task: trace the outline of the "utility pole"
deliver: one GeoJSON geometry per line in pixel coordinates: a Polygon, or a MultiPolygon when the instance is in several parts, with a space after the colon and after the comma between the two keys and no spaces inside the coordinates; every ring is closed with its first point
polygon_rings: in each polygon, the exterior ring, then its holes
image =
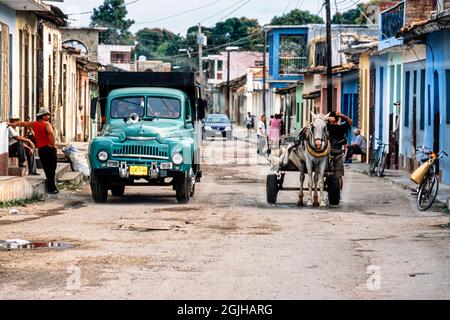
{"type": "Polygon", "coordinates": [[[266,112],[266,64],[267,64],[266,60],[266,56],[267,38],[267,34],[266,30],[263,30],[263,75],[263,94],[262,98],[263,106],[263,113],[265,116],[266,112]]]}
{"type": "Polygon", "coordinates": [[[331,15],[330,0],[325,0],[326,12],[326,48],[327,48],[326,52],[327,58],[327,111],[328,113],[333,111],[333,92],[332,69],[332,53],[331,30],[331,15]]]}
{"type": "Polygon", "coordinates": [[[203,55],[203,40],[204,42],[203,35],[201,29],[201,23],[199,23],[198,26],[198,35],[197,40],[199,48],[198,47],[199,59],[199,71],[200,91],[200,97],[204,99],[204,86],[203,67],[202,57],[203,55]]]}
{"type": "Polygon", "coordinates": [[[229,119],[230,118],[231,120],[230,111],[230,50],[228,50],[227,53],[227,74],[226,97],[227,101],[226,102],[227,108],[226,112],[229,119]]]}

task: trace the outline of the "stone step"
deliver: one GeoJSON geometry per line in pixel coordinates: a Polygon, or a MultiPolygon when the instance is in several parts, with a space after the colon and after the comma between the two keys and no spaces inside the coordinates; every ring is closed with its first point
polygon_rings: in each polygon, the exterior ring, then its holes
{"type": "Polygon", "coordinates": [[[70,171],[72,172],[67,172],[65,173],[59,178],[58,179],[59,182],[72,183],[78,184],[82,182],[83,176],[81,172],[74,172],[70,171]]]}
{"type": "Polygon", "coordinates": [[[23,177],[27,175],[28,169],[25,167],[9,167],[8,170],[8,175],[11,176],[23,177]]]}

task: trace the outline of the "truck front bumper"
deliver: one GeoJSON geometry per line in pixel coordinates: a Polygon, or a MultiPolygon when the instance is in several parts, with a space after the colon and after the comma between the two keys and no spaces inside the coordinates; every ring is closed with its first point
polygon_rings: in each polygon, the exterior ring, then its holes
{"type": "Polygon", "coordinates": [[[125,179],[138,179],[142,178],[147,179],[155,179],[168,177],[172,177],[177,173],[182,171],[180,166],[176,166],[170,162],[162,162],[140,163],[129,163],[125,161],[109,161],[106,163],[102,164],[102,167],[93,169],[93,174],[104,176],[113,176],[125,179]]]}

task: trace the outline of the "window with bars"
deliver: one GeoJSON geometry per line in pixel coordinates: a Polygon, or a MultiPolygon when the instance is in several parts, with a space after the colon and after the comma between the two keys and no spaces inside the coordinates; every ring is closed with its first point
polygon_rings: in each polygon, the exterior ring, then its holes
{"type": "Polygon", "coordinates": [[[306,68],[306,35],[281,35],[279,39],[279,76],[286,76],[299,75],[302,69],[306,68]]]}
{"type": "Polygon", "coordinates": [[[405,4],[406,3],[402,2],[381,14],[381,24],[382,40],[385,40],[394,37],[400,30],[404,25],[405,4]]]}

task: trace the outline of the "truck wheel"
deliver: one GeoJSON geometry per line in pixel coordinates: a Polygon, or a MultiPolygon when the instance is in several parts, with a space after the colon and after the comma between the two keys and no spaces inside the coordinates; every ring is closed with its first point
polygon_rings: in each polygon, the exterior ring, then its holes
{"type": "Polygon", "coordinates": [[[113,196],[120,197],[124,195],[125,190],[125,186],[123,185],[118,185],[120,186],[115,186],[111,187],[111,192],[113,196]]]}
{"type": "Polygon", "coordinates": [[[327,187],[329,203],[331,205],[339,205],[340,201],[340,180],[338,176],[332,175],[331,176],[327,176],[327,187]]]}
{"type": "Polygon", "coordinates": [[[276,204],[277,200],[278,188],[278,184],[277,175],[275,174],[271,174],[267,176],[266,183],[266,192],[267,202],[270,204],[276,204]]]}
{"type": "Polygon", "coordinates": [[[91,184],[91,189],[93,200],[97,203],[104,203],[107,201],[108,195],[108,188],[106,183],[100,178],[92,174],[90,186],[91,184]]]}
{"type": "Polygon", "coordinates": [[[194,194],[195,190],[195,178],[193,175],[192,167],[189,174],[187,177],[182,176],[175,179],[174,184],[175,182],[176,198],[179,203],[188,203],[190,199],[194,194]]]}

